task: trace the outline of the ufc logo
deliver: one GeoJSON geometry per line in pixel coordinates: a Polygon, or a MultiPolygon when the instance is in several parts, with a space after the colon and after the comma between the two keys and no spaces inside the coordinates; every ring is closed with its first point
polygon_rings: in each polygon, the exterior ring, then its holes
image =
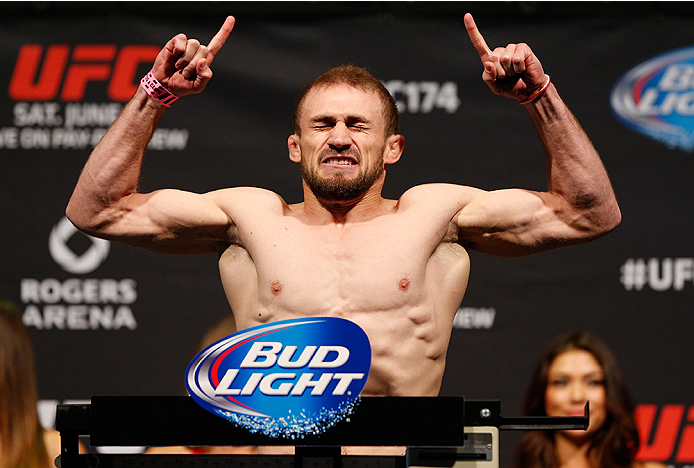
{"type": "Polygon", "coordinates": [[[44,53],[44,47],[36,44],[26,44],[21,47],[9,87],[9,97],[16,101],[50,101],[58,98],[64,102],[77,102],[84,98],[87,84],[91,82],[108,82],[107,94],[110,100],[124,102],[129,100],[135,92],[139,83],[138,68],[140,64],[153,63],[161,47],[150,45],[129,45],[119,48],[115,45],[99,45],[81,44],[73,46],[57,44],[49,45],[44,53]]]}
{"type": "Polygon", "coordinates": [[[694,423],[694,406],[689,406],[686,416],[686,422],[683,418],[685,411],[685,405],[679,404],[669,404],[661,406],[659,417],[655,419],[658,412],[658,405],[652,404],[642,404],[637,406],[635,416],[641,443],[640,449],[636,456],[637,460],[662,461],[668,460],[674,455],[674,463],[694,463],[694,423]]]}

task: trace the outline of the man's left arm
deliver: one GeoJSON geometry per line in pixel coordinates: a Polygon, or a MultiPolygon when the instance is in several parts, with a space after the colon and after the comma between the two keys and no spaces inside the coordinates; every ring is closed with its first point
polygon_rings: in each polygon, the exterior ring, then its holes
{"type": "Polygon", "coordinates": [[[621,214],[605,168],[596,150],[576,119],[562,100],[539,61],[527,44],[514,44],[490,50],[469,13],[465,17],[466,29],[484,67],[482,78],[494,93],[518,100],[529,112],[536,127],[546,154],[550,186],[546,193],[517,189],[478,193],[467,201],[455,219],[460,231],[460,243],[470,248],[498,255],[511,256],[525,255],[562,246],[585,242],[603,235],[614,229],[621,222],[621,214]]]}
{"type": "Polygon", "coordinates": [[[541,97],[525,105],[532,118],[546,154],[549,184],[548,193],[553,197],[549,199],[560,206],[565,204],[564,210],[581,216],[581,224],[575,226],[589,234],[602,235],[614,229],[621,222],[621,213],[610,181],[606,170],[597,151],[577,120],[562,100],[554,86],[551,83],[541,97]]]}

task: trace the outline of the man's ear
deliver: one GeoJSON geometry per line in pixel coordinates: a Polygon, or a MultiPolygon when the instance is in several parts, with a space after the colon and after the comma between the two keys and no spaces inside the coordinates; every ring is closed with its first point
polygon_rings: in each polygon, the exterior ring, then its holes
{"type": "Polygon", "coordinates": [[[289,136],[288,141],[289,156],[290,160],[297,163],[301,163],[301,152],[299,144],[301,138],[295,134],[289,136]]]}
{"type": "Polygon", "coordinates": [[[397,162],[400,158],[404,149],[405,139],[404,141],[404,136],[397,134],[393,134],[386,139],[386,146],[385,153],[383,159],[385,164],[393,164],[397,162]]]}

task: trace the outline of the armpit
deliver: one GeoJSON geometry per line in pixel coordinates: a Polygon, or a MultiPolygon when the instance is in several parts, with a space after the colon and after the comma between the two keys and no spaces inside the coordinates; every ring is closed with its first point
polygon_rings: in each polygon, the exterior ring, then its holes
{"type": "Polygon", "coordinates": [[[238,247],[245,249],[245,247],[241,239],[239,229],[236,224],[232,223],[229,227],[227,231],[227,237],[226,242],[220,243],[221,251],[232,245],[238,247]]]}

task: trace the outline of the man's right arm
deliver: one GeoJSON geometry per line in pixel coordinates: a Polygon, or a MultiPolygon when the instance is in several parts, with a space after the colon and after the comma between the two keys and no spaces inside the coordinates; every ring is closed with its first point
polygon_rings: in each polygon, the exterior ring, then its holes
{"type": "MultiPolygon", "coordinates": [[[[91,154],[81,174],[65,213],[75,226],[91,235],[121,241],[144,248],[167,253],[197,253],[213,251],[227,236],[232,221],[214,200],[215,195],[201,195],[175,190],[161,190],[146,194],[136,192],[144,151],[166,107],[146,93],[141,86],[91,154]]],[[[180,34],[171,39],[162,50],[155,61],[152,72],[157,80],[173,94],[181,96],[202,91],[212,75],[209,65],[226,40],[233,27],[234,19],[230,16],[208,46],[201,46],[198,41],[180,34]]]]}

